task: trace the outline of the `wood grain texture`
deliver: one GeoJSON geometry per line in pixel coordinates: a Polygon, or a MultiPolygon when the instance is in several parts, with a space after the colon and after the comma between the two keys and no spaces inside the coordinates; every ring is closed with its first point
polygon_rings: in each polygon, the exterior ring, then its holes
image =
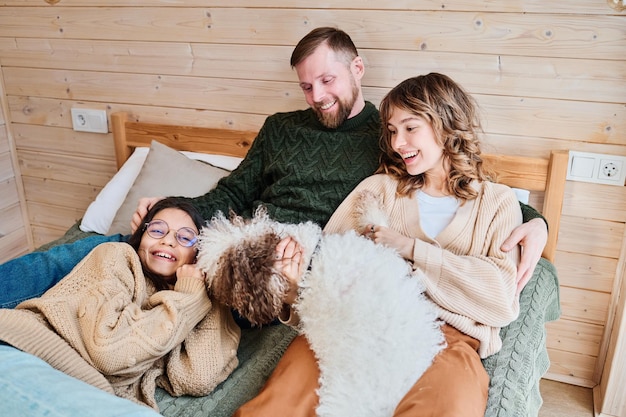
{"type": "Polygon", "coordinates": [[[355,9],[351,10],[235,8],[203,7],[198,8],[178,7],[174,16],[171,9],[162,7],[136,8],[130,7],[124,8],[124,19],[119,18],[119,9],[112,7],[34,7],[29,9],[29,19],[20,19],[25,9],[5,6],[0,17],[0,37],[9,36],[72,39],[205,42],[229,44],[294,45],[314,26],[340,26],[349,33],[360,48],[399,49],[416,49],[444,52],[488,53],[496,49],[505,50],[511,55],[553,56],[574,58],[582,56],[598,59],[618,59],[626,46],[622,16],[611,16],[543,14],[517,14],[494,12],[423,11],[417,10],[388,11],[355,9]],[[420,27],[420,33],[416,35],[415,27],[420,27]]]}
{"type": "MultiPolygon", "coordinates": [[[[11,96],[40,96],[65,100],[117,102],[129,105],[148,105],[195,109],[200,108],[218,111],[255,113],[259,114],[280,112],[306,108],[300,89],[295,83],[187,77],[36,69],[6,68],[4,73],[7,84],[7,93],[11,96]],[[250,100],[250,95],[253,90],[255,100],[250,100]],[[183,96],[179,91],[187,91],[183,96]]],[[[508,96],[474,94],[486,120],[485,129],[487,133],[498,134],[513,133],[521,135],[585,142],[592,138],[596,143],[619,145],[618,149],[626,150],[622,135],[626,132],[626,108],[620,104],[514,97],[508,96]]],[[[363,92],[368,99],[377,105],[388,90],[376,87],[366,87],[363,92]]]]}
{"type": "MultiPolygon", "coordinates": [[[[530,0],[515,2],[490,1],[478,2],[474,0],[465,0],[450,2],[443,2],[439,0],[423,0],[416,4],[415,0],[378,0],[375,8],[382,10],[425,10],[436,11],[440,10],[527,13],[545,13],[546,7],[544,0],[530,0]]],[[[165,2],[157,0],[63,0],[63,6],[70,7],[92,6],[97,7],[125,6],[146,7],[166,7],[177,8],[182,6],[191,7],[206,7],[206,0],[169,0],[165,2]]],[[[337,8],[337,2],[330,0],[324,0],[313,3],[296,0],[256,0],[252,6],[260,8],[278,8],[293,9],[304,8],[309,9],[313,8],[328,9],[337,8]]],[[[607,5],[599,8],[597,0],[580,0],[576,2],[575,11],[580,14],[612,14],[616,12],[607,5]]],[[[216,7],[251,7],[250,0],[215,0],[210,3],[216,7]]],[[[38,0],[3,0],[2,4],[8,6],[26,7],[41,6],[42,2],[38,0]]],[[[550,13],[571,14],[573,9],[571,4],[563,3],[550,4],[550,13]]],[[[361,0],[342,0],[341,7],[345,9],[363,9],[366,4],[361,0]]]]}
{"type": "MultiPolygon", "coordinates": [[[[0,237],[0,262],[4,262],[27,253],[31,250],[27,244],[28,240],[27,233],[29,233],[23,225],[21,227],[7,234],[0,237]]],[[[0,211],[1,216],[5,215],[4,211],[0,211]]]]}

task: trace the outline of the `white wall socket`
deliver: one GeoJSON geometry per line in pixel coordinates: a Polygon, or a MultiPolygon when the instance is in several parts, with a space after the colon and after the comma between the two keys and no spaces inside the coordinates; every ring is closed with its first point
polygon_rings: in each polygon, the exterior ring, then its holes
{"type": "Polygon", "coordinates": [[[569,158],[567,178],[569,180],[620,186],[624,186],[626,179],[626,156],[602,154],[573,151],[569,151],[569,158]]]}
{"type": "Polygon", "coordinates": [[[79,108],[72,108],[71,110],[73,130],[78,131],[100,133],[108,133],[107,115],[105,110],[99,110],[79,108]]]}

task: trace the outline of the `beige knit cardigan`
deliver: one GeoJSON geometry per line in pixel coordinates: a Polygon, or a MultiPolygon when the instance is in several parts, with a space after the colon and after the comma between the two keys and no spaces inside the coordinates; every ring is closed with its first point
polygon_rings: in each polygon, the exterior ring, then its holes
{"type": "Polygon", "coordinates": [[[519,203],[513,191],[505,185],[488,182],[473,182],[472,186],[477,192],[477,197],[462,204],[451,222],[436,238],[428,237],[422,229],[417,196],[401,197],[397,196],[397,181],[388,175],[378,174],[365,179],[348,196],[337,209],[324,229],[325,233],[339,233],[358,228],[357,206],[361,194],[365,189],[379,197],[389,220],[389,227],[405,236],[414,238],[413,268],[422,270],[425,274],[426,293],[438,306],[440,319],[480,341],[479,353],[482,359],[500,351],[502,344],[499,334],[500,329],[514,320],[519,315],[519,298],[516,292],[516,276],[519,250],[504,252],[499,248],[515,227],[523,222],[519,203]]]}

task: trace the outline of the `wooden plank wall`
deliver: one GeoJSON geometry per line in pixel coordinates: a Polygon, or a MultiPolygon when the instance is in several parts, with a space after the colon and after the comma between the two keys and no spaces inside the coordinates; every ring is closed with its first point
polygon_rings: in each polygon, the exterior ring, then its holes
{"type": "MultiPolygon", "coordinates": [[[[377,104],[387,90],[409,76],[434,71],[446,73],[464,85],[476,97],[484,112],[487,151],[546,157],[552,148],[626,155],[626,12],[609,7],[613,0],[578,0],[574,2],[463,0],[459,1],[357,0],[332,1],[266,0],[218,0],[210,2],[195,0],[58,0],[1,0],[0,5],[0,63],[17,151],[35,246],[59,236],[80,217],[91,200],[116,171],[111,135],[78,133],[71,129],[70,108],[77,107],[128,111],[141,120],[240,129],[258,129],[268,114],[307,107],[288,63],[294,44],[312,28],[325,25],[339,26],[351,34],[367,65],[364,87],[366,98],[377,104]]],[[[556,265],[560,275],[563,313],[561,320],[549,325],[550,378],[592,387],[600,380],[616,312],[625,254],[626,188],[569,181],[566,188],[556,265]]]]}
{"type": "MultiPolygon", "coordinates": [[[[14,143],[10,139],[10,133],[5,115],[6,111],[6,100],[0,100],[0,262],[30,252],[32,240],[25,211],[26,207],[22,184],[20,178],[14,143]]],[[[4,97],[3,83],[0,80],[0,97],[4,97]]]]}

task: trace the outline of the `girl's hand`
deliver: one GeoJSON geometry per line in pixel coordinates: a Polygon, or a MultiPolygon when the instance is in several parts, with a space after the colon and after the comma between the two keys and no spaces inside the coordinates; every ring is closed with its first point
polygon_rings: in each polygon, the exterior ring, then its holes
{"type": "Polygon", "coordinates": [[[414,239],[405,236],[385,226],[371,225],[367,225],[365,229],[360,233],[364,236],[378,244],[381,244],[396,250],[404,259],[411,260],[413,259],[414,239]]]}
{"type": "Polygon", "coordinates": [[[177,270],[176,274],[178,279],[185,277],[190,277],[198,279],[204,283],[204,274],[196,265],[192,264],[187,264],[180,266],[177,270]]]}
{"type": "Polygon", "coordinates": [[[297,296],[298,285],[304,269],[304,264],[302,261],[302,246],[290,236],[281,240],[276,247],[275,254],[276,260],[273,267],[288,280],[290,287],[283,302],[290,305],[294,303],[297,296]]]}

